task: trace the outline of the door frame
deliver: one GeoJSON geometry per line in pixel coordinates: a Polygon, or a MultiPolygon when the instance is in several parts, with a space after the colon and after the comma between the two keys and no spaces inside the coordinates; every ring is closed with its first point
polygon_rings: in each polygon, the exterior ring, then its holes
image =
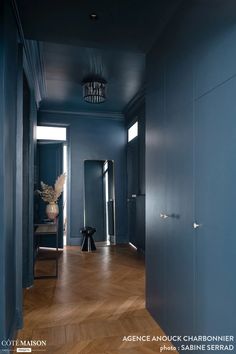
{"type": "MultiPolygon", "coordinates": [[[[113,211],[114,225],[114,229],[113,242],[109,244],[114,245],[116,245],[116,203],[115,184],[115,161],[110,159],[89,159],[89,158],[83,160],[83,212],[84,226],[86,226],[85,204],[86,203],[85,198],[85,168],[84,168],[86,160],[87,161],[96,161],[103,162],[108,161],[112,162],[113,174],[113,184],[112,188],[113,198],[113,205],[114,209],[113,211]]],[[[105,225],[105,230],[106,228],[106,223],[105,225]]],[[[105,219],[104,222],[106,222],[105,219]]]]}
{"type": "MultiPolygon", "coordinates": [[[[69,174],[69,155],[68,148],[67,131],[68,133],[67,127],[59,125],[61,126],[59,127],[65,128],[66,128],[66,140],[52,140],[46,139],[48,140],[42,140],[44,139],[37,140],[37,146],[39,145],[48,144],[61,144],[62,146],[62,173],[64,173],[64,151],[63,151],[65,144],[67,147],[67,169],[65,185],[67,195],[66,208],[66,212],[67,218],[68,220],[69,213],[68,215],[69,200],[70,196],[68,192],[68,188],[69,184],[68,182],[69,174]]],[[[63,225],[62,238],[62,249],[64,246],[64,204],[63,206],[64,200],[62,200],[62,221],[63,225]]],[[[66,244],[68,245],[69,236],[68,232],[68,228],[67,226],[66,239],[66,244]]],[[[38,188],[40,183],[39,178],[39,170],[37,172],[37,182],[38,188]]],[[[47,125],[43,124],[42,126],[58,127],[60,126],[52,125],[47,125]]],[[[37,169],[39,169],[38,161],[37,162],[37,169]]],[[[68,221],[67,220],[67,225],[68,225],[68,221]]],[[[40,126],[40,124],[37,125],[40,126]]]]}

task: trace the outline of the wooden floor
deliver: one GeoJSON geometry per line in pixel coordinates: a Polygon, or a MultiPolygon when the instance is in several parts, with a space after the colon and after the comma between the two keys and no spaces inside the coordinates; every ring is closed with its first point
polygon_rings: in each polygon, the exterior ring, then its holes
{"type": "MultiPolygon", "coordinates": [[[[144,259],[128,246],[113,246],[111,247],[99,247],[95,253],[82,253],[79,247],[67,247],[61,255],[59,265],[59,279],[36,280],[33,288],[25,291],[24,308],[24,329],[18,332],[18,339],[31,340],[47,340],[46,353],[75,354],[116,354],[160,353],[161,342],[125,342],[122,337],[131,335],[154,336],[164,335],[160,328],[145,309],[144,290],[145,286],[144,259]]],[[[41,261],[41,273],[45,269],[50,270],[48,265],[41,261]]],[[[165,350],[165,354],[177,352],[165,350]]]]}

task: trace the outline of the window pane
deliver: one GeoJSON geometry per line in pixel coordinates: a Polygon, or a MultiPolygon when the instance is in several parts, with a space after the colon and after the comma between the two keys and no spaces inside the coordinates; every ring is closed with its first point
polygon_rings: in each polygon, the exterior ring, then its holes
{"type": "Polygon", "coordinates": [[[55,127],[41,126],[37,126],[37,129],[36,136],[38,140],[51,140],[66,141],[66,128],[60,127],[55,127]]]}
{"type": "Polygon", "coordinates": [[[128,130],[128,142],[129,142],[134,139],[134,138],[138,136],[138,122],[134,123],[128,130]]]}

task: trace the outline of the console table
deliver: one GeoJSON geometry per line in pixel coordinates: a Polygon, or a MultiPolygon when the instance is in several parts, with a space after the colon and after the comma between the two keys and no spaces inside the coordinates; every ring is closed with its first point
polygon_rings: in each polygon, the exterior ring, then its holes
{"type": "Polygon", "coordinates": [[[35,228],[34,235],[36,249],[36,253],[34,259],[34,279],[38,279],[57,278],[58,276],[58,258],[59,254],[58,249],[58,222],[56,221],[55,223],[51,223],[37,224],[34,225],[35,228]],[[56,242],[55,255],[52,257],[39,257],[40,246],[39,245],[40,241],[40,237],[45,235],[49,235],[53,237],[55,237],[56,242]],[[38,275],[40,276],[35,275],[35,265],[37,261],[48,261],[46,260],[51,260],[55,261],[56,267],[55,274],[51,275],[38,275]]]}

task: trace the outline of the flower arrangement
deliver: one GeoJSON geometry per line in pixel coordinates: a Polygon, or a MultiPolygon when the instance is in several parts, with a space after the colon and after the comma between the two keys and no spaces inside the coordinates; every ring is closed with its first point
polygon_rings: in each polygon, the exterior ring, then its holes
{"type": "Polygon", "coordinates": [[[43,182],[41,182],[41,189],[43,190],[37,190],[37,192],[44,201],[48,203],[57,203],[58,200],[62,193],[66,177],[66,174],[64,173],[57,178],[55,182],[54,187],[48,185],[43,182]]]}

